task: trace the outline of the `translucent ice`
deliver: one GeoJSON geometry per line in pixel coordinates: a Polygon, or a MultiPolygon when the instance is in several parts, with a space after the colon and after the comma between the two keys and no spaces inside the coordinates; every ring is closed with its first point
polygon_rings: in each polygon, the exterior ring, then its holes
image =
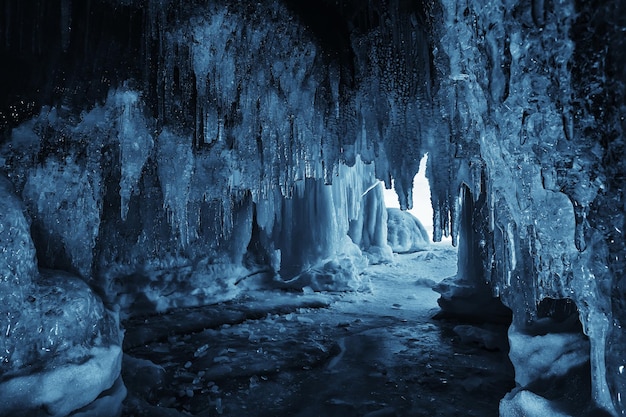
{"type": "Polygon", "coordinates": [[[96,180],[88,171],[82,169],[72,157],[68,156],[65,160],[61,161],[50,158],[44,165],[35,167],[27,177],[22,194],[35,219],[33,227],[39,251],[42,266],[76,271],[85,277],[90,277],[93,258],[93,250],[98,233],[100,221],[100,201],[92,182],[96,180]]]}
{"type": "Polygon", "coordinates": [[[0,270],[2,290],[2,294],[13,297],[18,295],[23,289],[27,289],[30,285],[32,280],[37,274],[35,249],[30,234],[30,224],[24,214],[25,208],[20,199],[16,196],[12,185],[6,177],[0,175],[0,244],[3,254],[0,258],[0,270]]]}
{"type": "Polygon", "coordinates": [[[31,294],[33,286],[32,281],[37,278],[36,256],[35,249],[30,234],[30,225],[24,215],[24,206],[14,193],[12,185],[4,176],[0,176],[0,242],[2,254],[0,258],[0,327],[2,334],[0,341],[0,354],[2,358],[0,365],[3,373],[14,367],[19,367],[25,360],[20,353],[16,351],[17,339],[22,332],[26,331],[27,324],[23,320],[27,320],[23,305],[31,294]]]}

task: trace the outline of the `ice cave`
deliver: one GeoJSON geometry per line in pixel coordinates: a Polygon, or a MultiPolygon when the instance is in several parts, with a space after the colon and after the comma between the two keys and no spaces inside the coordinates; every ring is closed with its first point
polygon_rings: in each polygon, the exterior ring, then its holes
{"type": "Polygon", "coordinates": [[[626,1],[615,0],[1,0],[0,15],[0,416],[118,416],[357,417],[478,416],[529,417],[558,416],[626,416],[626,294],[624,229],[626,166],[623,153],[626,110],[626,1]]]}

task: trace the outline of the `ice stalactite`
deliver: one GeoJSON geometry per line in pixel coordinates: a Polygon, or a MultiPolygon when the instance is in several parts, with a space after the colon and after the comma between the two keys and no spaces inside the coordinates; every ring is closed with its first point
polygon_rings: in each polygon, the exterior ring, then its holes
{"type": "Polygon", "coordinates": [[[24,198],[35,217],[33,232],[37,241],[39,262],[42,267],[65,269],[77,272],[83,277],[90,278],[93,258],[93,250],[99,227],[100,217],[98,196],[92,186],[88,172],[81,169],[70,156],[63,161],[48,160],[45,165],[38,167],[29,174],[22,193],[24,198]]]}
{"type": "MultiPolygon", "coordinates": [[[[468,186],[463,184],[460,191],[458,212],[459,234],[454,238],[458,240],[458,272],[456,276],[445,279],[435,287],[435,291],[439,292],[441,296],[438,302],[442,309],[438,317],[457,317],[467,321],[478,323],[508,323],[511,319],[511,311],[504,306],[498,297],[496,280],[490,281],[485,275],[485,268],[491,268],[500,264],[501,268],[500,273],[507,273],[508,269],[515,266],[507,263],[503,265],[501,260],[490,251],[489,245],[493,241],[489,238],[490,234],[484,230],[484,217],[486,209],[486,193],[481,194],[476,200],[468,186]],[[475,308],[479,304],[481,308],[475,308]]],[[[504,279],[508,281],[510,276],[506,275],[504,279]]]]}
{"type": "MultiPolygon", "coordinates": [[[[598,342],[595,346],[596,366],[606,368],[598,370],[598,378],[606,377],[609,392],[598,391],[605,398],[609,395],[619,415],[626,415],[626,374],[624,370],[624,327],[626,320],[625,290],[626,286],[624,256],[626,245],[623,235],[624,225],[624,142],[626,99],[626,73],[622,64],[624,60],[624,27],[625,5],[621,2],[577,2],[577,18],[573,27],[572,36],[576,46],[574,58],[577,64],[572,67],[576,97],[581,98],[572,104],[570,124],[576,133],[576,143],[580,147],[572,165],[564,167],[582,174],[587,170],[599,186],[592,187],[594,198],[587,198],[574,205],[579,214],[578,218],[586,244],[584,254],[592,247],[595,254],[586,256],[586,273],[589,279],[588,291],[601,290],[610,301],[601,313],[593,316],[591,321],[597,323],[598,342]],[[606,343],[599,342],[605,333],[606,343]]],[[[588,196],[585,189],[578,189],[588,196]]]]}
{"type": "Polygon", "coordinates": [[[136,190],[144,165],[152,150],[154,142],[146,121],[142,116],[143,107],[138,92],[127,90],[115,95],[116,109],[120,112],[119,120],[116,124],[118,128],[118,135],[121,173],[120,186],[121,208],[121,220],[126,220],[131,193],[136,190]]]}
{"type": "Polygon", "coordinates": [[[348,235],[354,244],[358,245],[372,263],[377,263],[391,260],[391,251],[387,241],[387,213],[384,202],[383,185],[376,177],[373,164],[366,164],[357,156],[354,166],[350,167],[343,165],[339,166],[339,176],[343,179],[332,186],[339,214],[338,218],[342,220],[341,231],[346,230],[348,235]]]}
{"type": "Polygon", "coordinates": [[[169,223],[178,236],[183,247],[188,246],[191,241],[197,237],[197,233],[191,229],[193,224],[188,217],[188,213],[190,201],[190,189],[194,166],[194,159],[188,137],[175,135],[164,129],[158,137],[157,156],[158,165],[157,170],[163,195],[163,204],[168,216],[169,223]]]}
{"type": "Polygon", "coordinates": [[[381,186],[373,175],[373,166],[365,164],[358,159],[353,167],[339,166],[337,176],[331,185],[325,183],[321,180],[305,180],[304,184],[298,184],[296,193],[292,198],[283,200],[282,218],[278,227],[280,235],[274,242],[275,247],[280,250],[281,264],[281,275],[294,278],[286,282],[287,287],[299,287],[306,286],[316,290],[359,289],[362,284],[358,273],[369,261],[376,263],[389,261],[393,255],[387,243],[386,226],[387,219],[381,186]],[[301,228],[305,224],[317,224],[314,229],[301,228]]]}
{"type": "MultiPolygon", "coordinates": [[[[38,252],[38,260],[41,267],[60,268],[78,273],[88,279],[91,275],[93,256],[92,250],[97,236],[100,219],[101,190],[98,181],[100,169],[96,153],[89,162],[77,156],[76,149],[70,150],[75,142],[83,140],[81,124],[61,132],[59,125],[64,119],[56,109],[44,107],[36,118],[14,130],[12,143],[4,148],[5,166],[9,175],[29,210],[33,219],[32,233],[38,252]]],[[[90,151],[95,149],[93,141],[84,143],[90,151]]]]}

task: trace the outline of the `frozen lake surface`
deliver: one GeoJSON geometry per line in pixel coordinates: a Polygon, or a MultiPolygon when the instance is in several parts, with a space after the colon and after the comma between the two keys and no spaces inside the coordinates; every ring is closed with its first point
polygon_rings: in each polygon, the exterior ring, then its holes
{"type": "Polygon", "coordinates": [[[506,328],[486,325],[478,327],[431,318],[438,312],[437,297],[431,286],[456,272],[456,250],[448,245],[432,245],[430,250],[396,256],[392,264],[371,265],[363,274],[364,291],[348,293],[327,293],[251,292],[243,299],[206,307],[180,310],[126,322],[123,377],[129,393],[124,406],[126,416],[288,416],[292,417],[335,416],[498,416],[498,401],[513,388],[513,372],[507,357],[506,328]]]}

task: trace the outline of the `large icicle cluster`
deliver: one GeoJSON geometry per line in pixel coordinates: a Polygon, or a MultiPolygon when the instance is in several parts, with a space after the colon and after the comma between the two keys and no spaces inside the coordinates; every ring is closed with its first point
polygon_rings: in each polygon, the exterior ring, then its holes
{"type": "MultiPolygon", "coordinates": [[[[419,145],[419,108],[413,103],[406,110],[401,104],[417,100],[416,91],[396,93],[393,76],[373,86],[383,72],[395,69],[383,59],[392,52],[384,45],[374,46],[378,37],[363,33],[353,41],[359,45],[364,67],[357,84],[346,81],[346,69],[322,52],[311,34],[279,3],[246,8],[236,2],[216,2],[179,8],[164,2],[150,2],[146,15],[145,42],[160,52],[148,55],[147,78],[142,92],[132,80],[109,92],[106,100],[76,117],[65,108],[44,107],[38,116],[18,127],[2,150],[3,164],[34,219],[35,242],[41,266],[76,272],[102,292],[108,303],[119,303],[126,313],[193,305],[230,298],[241,289],[236,285],[245,277],[260,271],[298,282],[337,275],[340,287],[358,285],[358,270],[368,259],[377,263],[391,258],[386,236],[386,213],[377,176],[390,180],[390,166],[400,176],[401,166],[414,164],[422,157],[419,146],[409,148],[404,156],[397,152],[406,128],[419,145]],[[389,111],[403,113],[390,120],[389,111]],[[395,155],[391,164],[387,154],[395,155]]],[[[408,190],[417,165],[396,182],[408,190]]],[[[411,79],[406,70],[397,79],[411,79]]]]}
{"type": "MultiPolygon", "coordinates": [[[[210,303],[234,297],[246,285],[240,284],[248,275],[265,274],[269,285],[295,289],[333,290],[359,288],[359,272],[369,260],[379,263],[392,257],[386,235],[386,210],[372,159],[384,156],[384,151],[371,152],[365,162],[358,156],[358,147],[372,149],[374,141],[345,128],[340,121],[357,112],[353,99],[340,100],[341,73],[336,62],[323,57],[312,38],[284,7],[276,4],[247,8],[228,2],[179,9],[155,0],[146,13],[145,43],[157,47],[158,53],[146,52],[149,66],[143,90],[135,79],[109,90],[107,97],[81,113],[65,104],[44,107],[33,118],[14,129],[0,148],[0,165],[10,181],[0,179],[0,238],[5,252],[0,261],[3,309],[0,324],[3,328],[0,415],[41,406],[54,415],[65,415],[94,401],[103,391],[121,401],[124,385],[114,383],[120,371],[119,323],[106,306],[130,314],[210,303]],[[82,386],[81,395],[68,395],[65,387],[82,386]],[[85,381],[97,368],[99,377],[85,381]]],[[[63,32],[64,48],[71,47],[71,33],[63,32]]]]}

